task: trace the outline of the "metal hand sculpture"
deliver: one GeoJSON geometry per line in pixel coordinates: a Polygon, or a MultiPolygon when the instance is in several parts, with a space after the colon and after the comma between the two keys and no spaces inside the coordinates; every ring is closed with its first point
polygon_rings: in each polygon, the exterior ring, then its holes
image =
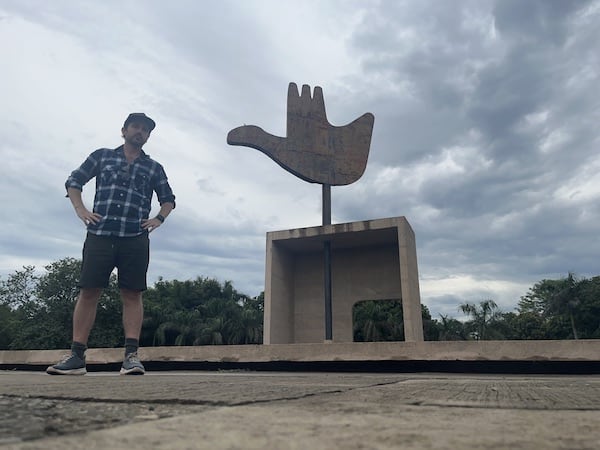
{"type": "Polygon", "coordinates": [[[364,172],[367,162],[374,121],[374,116],[370,113],[366,113],[347,125],[339,127],[332,126],[327,120],[322,90],[318,85],[314,89],[314,95],[311,99],[310,85],[303,85],[301,96],[295,83],[290,83],[288,89],[287,112],[287,137],[280,137],[269,134],[257,126],[242,126],[229,131],[227,138],[228,144],[252,147],[264,153],[286,170],[306,181],[326,185],[348,185],[358,180],[364,172]]]}

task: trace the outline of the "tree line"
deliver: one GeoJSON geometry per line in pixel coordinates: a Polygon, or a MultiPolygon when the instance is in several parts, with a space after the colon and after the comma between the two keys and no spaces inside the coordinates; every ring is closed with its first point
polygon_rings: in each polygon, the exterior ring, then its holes
{"type": "MultiPolygon", "coordinates": [[[[442,315],[433,319],[426,305],[422,307],[425,340],[553,339],[579,339],[600,338],[600,276],[580,279],[570,272],[567,277],[556,280],[543,280],[535,284],[520,300],[515,312],[502,312],[493,300],[483,300],[479,304],[463,303],[456,307],[464,316],[464,321],[442,315]]],[[[140,346],[262,344],[264,293],[252,298],[234,289],[232,282],[199,277],[193,280],[159,280],[144,293],[144,318],[140,340],[140,346]]],[[[39,275],[33,266],[26,266],[0,280],[0,349],[60,349],[70,347],[72,311],[78,294],[77,281],[82,261],[72,258],[64,258],[45,267],[45,273],[39,275]]],[[[404,341],[402,306],[399,300],[361,302],[355,305],[353,313],[354,341],[404,341]]],[[[123,345],[121,306],[116,276],[112,275],[99,303],[96,321],[88,343],[90,347],[119,347],[123,345]]]]}
{"type": "MultiPolygon", "coordinates": [[[[231,282],[199,277],[194,280],[181,281],[160,279],[144,293],[144,317],[140,339],[140,346],[247,344],[262,344],[263,305],[263,295],[252,298],[235,290],[231,282]]],[[[82,261],[72,258],[64,258],[45,267],[46,273],[37,276],[34,266],[26,266],[9,275],[6,279],[0,279],[0,349],[57,349],[70,347],[72,332],[72,314],[78,293],[77,282],[82,261]]],[[[119,347],[123,345],[122,312],[117,277],[113,274],[99,301],[96,320],[88,342],[88,347],[119,347]]]]}
{"type": "MultiPolygon", "coordinates": [[[[503,312],[493,300],[487,299],[477,303],[466,302],[458,305],[456,309],[465,316],[463,321],[442,314],[439,319],[432,318],[427,306],[422,305],[422,314],[425,340],[502,340],[595,339],[600,338],[600,276],[589,278],[579,278],[570,272],[566,277],[554,280],[545,279],[535,283],[519,301],[515,311],[503,312]]],[[[354,309],[354,341],[404,340],[402,327],[402,309],[400,301],[359,302],[354,309]]]]}

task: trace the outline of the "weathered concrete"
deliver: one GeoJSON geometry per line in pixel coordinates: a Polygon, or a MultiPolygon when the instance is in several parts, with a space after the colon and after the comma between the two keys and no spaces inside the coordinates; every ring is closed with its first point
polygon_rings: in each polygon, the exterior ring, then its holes
{"type": "MultiPolygon", "coordinates": [[[[172,362],[217,362],[263,363],[283,361],[295,362],[380,361],[535,361],[600,362],[600,340],[550,340],[546,341],[452,341],[341,343],[319,344],[261,345],[166,347],[148,347],[139,349],[141,361],[172,362]]],[[[55,363],[65,354],[65,350],[25,350],[23,351],[0,351],[0,365],[39,365],[55,363]]],[[[89,349],[86,354],[88,364],[118,363],[122,360],[123,350],[119,348],[109,349],[89,349]]]]}
{"type": "Polygon", "coordinates": [[[367,300],[401,300],[403,309],[405,342],[423,341],[423,330],[418,275],[416,248],[414,232],[404,217],[382,219],[271,232],[267,233],[264,332],[264,344],[321,343],[325,340],[324,273],[324,241],[331,242],[332,325],[334,342],[353,342],[352,309],[357,302],[367,300]]]}
{"type": "Polygon", "coordinates": [[[62,449],[66,448],[115,449],[187,449],[197,448],[220,449],[329,449],[334,448],[357,449],[455,449],[459,448],[514,449],[594,449],[600,446],[598,411],[600,407],[600,376],[483,376],[412,374],[267,373],[239,372],[150,373],[142,377],[126,377],[105,373],[80,377],[55,377],[39,373],[0,372],[0,445],[7,449],[62,449]]]}

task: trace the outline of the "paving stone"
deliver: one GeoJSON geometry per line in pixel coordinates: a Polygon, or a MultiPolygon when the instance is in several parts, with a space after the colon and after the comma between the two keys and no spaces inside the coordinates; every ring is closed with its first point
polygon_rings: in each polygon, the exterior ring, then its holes
{"type": "Polygon", "coordinates": [[[598,414],[600,407],[600,376],[520,376],[441,374],[381,374],[250,372],[171,372],[150,373],[142,377],[120,377],[112,373],[89,374],[83,377],[65,377],[27,372],[0,372],[0,445],[2,449],[62,449],[66,448],[113,449],[183,449],[187,448],[232,449],[284,448],[289,449],[382,449],[403,448],[426,449],[458,448],[515,449],[600,449],[598,414]]]}

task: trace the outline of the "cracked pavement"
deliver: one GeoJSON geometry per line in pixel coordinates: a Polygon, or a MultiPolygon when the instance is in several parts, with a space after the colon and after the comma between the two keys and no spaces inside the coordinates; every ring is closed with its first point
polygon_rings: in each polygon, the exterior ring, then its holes
{"type": "Polygon", "coordinates": [[[152,372],[142,377],[124,377],[108,372],[91,373],[82,377],[51,376],[37,372],[0,371],[0,449],[121,448],[200,448],[225,449],[272,448],[276,449],[337,448],[353,449],[394,448],[434,449],[441,448],[544,448],[587,449],[600,448],[600,429],[597,418],[600,407],[600,375],[565,376],[507,375],[247,372],[243,371],[199,372],[152,372]]]}

